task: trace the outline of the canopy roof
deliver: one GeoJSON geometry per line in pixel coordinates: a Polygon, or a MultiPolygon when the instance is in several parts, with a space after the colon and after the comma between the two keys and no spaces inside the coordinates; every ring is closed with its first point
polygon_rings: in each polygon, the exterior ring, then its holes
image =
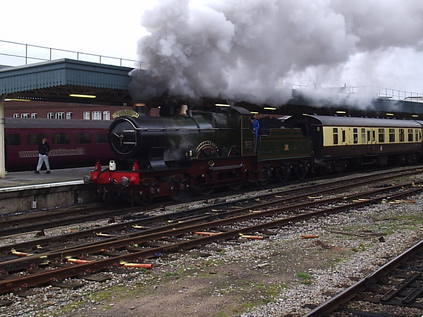
{"type": "Polygon", "coordinates": [[[15,67],[0,68],[0,96],[7,98],[16,98],[41,100],[60,101],[85,102],[107,104],[122,104],[130,102],[130,98],[128,90],[130,79],[129,73],[133,68],[66,59],[60,59],[51,61],[15,67]],[[87,95],[91,96],[90,98],[78,97],[71,97],[70,94],[87,95]]]}

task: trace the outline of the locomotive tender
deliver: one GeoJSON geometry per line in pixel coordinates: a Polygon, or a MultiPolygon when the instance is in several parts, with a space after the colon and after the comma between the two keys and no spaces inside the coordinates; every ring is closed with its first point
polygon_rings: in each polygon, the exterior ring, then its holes
{"type": "Polygon", "coordinates": [[[223,108],[216,108],[213,112],[201,111],[190,112],[182,116],[171,116],[151,117],[135,112],[126,113],[114,120],[109,129],[109,143],[120,160],[110,162],[109,168],[102,169],[100,162],[84,181],[96,184],[98,191],[104,199],[114,196],[123,196],[135,202],[166,196],[177,196],[185,192],[202,193],[207,192],[217,187],[228,186],[236,188],[248,182],[263,183],[276,180],[284,181],[292,177],[303,178],[310,174],[320,171],[331,172],[344,170],[349,167],[375,163],[384,166],[395,161],[411,163],[421,158],[422,150],[422,134],[423,122],[411,120],[399,120],[303,115],[295,115],[284,120],[272,119],[262,120],[259,139],[255,140],[250,121],[251,113],[242,107],[230,106],[223,108]]]}

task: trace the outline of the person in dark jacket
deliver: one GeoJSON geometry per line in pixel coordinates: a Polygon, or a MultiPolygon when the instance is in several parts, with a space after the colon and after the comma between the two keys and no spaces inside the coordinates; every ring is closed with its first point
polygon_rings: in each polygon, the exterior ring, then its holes
{"type": "Polygon", "coordinates": [[[51,172],[49,163],[48,154],[50,150],[50,147],[46,137],[44,137],[39,145],[38,149],[39,153],[39,157],[37,167],[35,173],[38,174],[39,174],[40,171],[43,164],[44,163],[46,167],[47,171],[45,172],[48,174],[51,172]]]}

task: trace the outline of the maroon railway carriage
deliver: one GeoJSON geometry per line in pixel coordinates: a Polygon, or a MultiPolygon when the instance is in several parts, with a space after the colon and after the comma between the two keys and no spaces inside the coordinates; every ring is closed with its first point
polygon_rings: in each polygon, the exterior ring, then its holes
{"type": "Polygon", "coordinates": [[[35,169],[38,159],[38,146],[43,136],[47,137],[50,144],[49,160],[52,169],[69,167],[90,166],[97,161],[103,162],[114,157],[107,140],[107,134],[110,121],[90,120],[64,120],[42,119],[28,119],[6,118],[5,123],[6,168],[8,171],[27,170],[35,169]]]}

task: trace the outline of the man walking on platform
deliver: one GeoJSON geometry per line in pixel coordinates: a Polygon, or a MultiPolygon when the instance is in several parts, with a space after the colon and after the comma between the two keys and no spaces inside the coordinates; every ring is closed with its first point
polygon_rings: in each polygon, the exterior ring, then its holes
{"type": "Polygon", "coordinates": [[[50,150],[50,147],[46,137],[44,137],[39,145],[38,149],[39,153],[39,157],[37,167],[35,172],[33,173],[39,174],[40,171],[43,164],[44,163],[46,167],[47,171],[46,172],[48,175],[50,172],[50,167],[49,163],[48,154],[50,150]]]}

